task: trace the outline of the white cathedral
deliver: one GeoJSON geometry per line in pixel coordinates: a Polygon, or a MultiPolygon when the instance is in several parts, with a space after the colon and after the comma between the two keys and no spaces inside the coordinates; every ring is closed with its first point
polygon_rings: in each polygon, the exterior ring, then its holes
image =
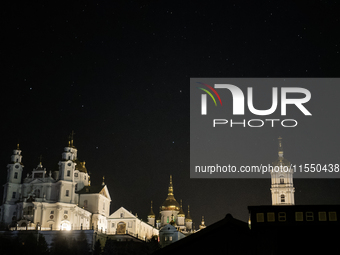
{"type": "MultiPolygon", "coordinates": [[[[122,207],[110,215],[110,207],[111,199],[108,189],[103,180],[101,185],[91,185],[90,178],[84,163],[78,160],[77,149],[73,144],[73,137],[64,149],[59,165],[59,170],[52,172],[45,169],[40,161],[36,168],[23,179],[22,175],[24,166],[22,162],[21,151],[18,144],[11,157],[11,161],[7,166],[7,180],[4,186],[3,202],[0,208],[0,223],[3,228],[26,230],[30,229],[47,230],[71,230],[90,229],[113,235],[118,234],[129,234],[143,240],[150,239],[154,236],[159,236],[161,242],[165,244],[178,240],[192,233],[196,232],[190,214],[189,207],[186,215],[183,210],[182,202],[178,203],[174,197],[172,175],[168,188],[168,196],[160,208],[159,216],[157,220],[151,203],[151,209],[146,223],[122,207]]],[[[293,171],[290,167],[290,162],[283,157],[282,137],[279,137],[278,159],[273,164],[279,171],[271,170],[271,183],[272,205],[294,205],[293,171]]],[[[203,217],[200,229],[205,228],[203,217]]]]}
{"type": "Polygon", "coordinates": [[[0,209],[0,221],[6,225],[15,225],[19,227],[35,227],[41,229],[61,230],[80,229],[87,229],[94,228],[103,230],[107,230],[107,218],[109,215],[110,204],[111,200],[109,192],[105,184],[94,186],[90,186],[90,177],[85,166],[85,162],[79,162],[77,155],[77,150],[73,143],[72,139],[62,154],[62,158],[59,162],[59,171],[53,172],[53,177],[51,171],[47,172],[41,163],[29,174],[22,180],[23,166],[21,151],[18,144],[11,157],[11,163],[7,165],[7,181],[4,187],[3,203],[0,209]]]}
{"type": "Polygon", "coordinates": [[[23,179],[23,167],[21,151],[18,144],[11,157],[11,161],[7,166],[7,181],[4,186],[3,202],[0,208],[0,222],[3,228],[23,230],[35,229],[42,230],[94,230],[109,234],[129,234],[143,240],[158,236],[160,229],[170,224],[182,235],[187,235],[194,232],[188,205],[188,212],[186,216],[181,205],[176,200],[173,193],[172,175],[170,178],[170,183],[168,189],[168,196],[160,208],[159,216],[156,220],[151,201],[151,210],[147,217],[147,222],[143,221],[123,207],[110,214],[110,208],[111,198],[107,187],[103,181],[101,185],[91,185],[90,177],[84,163],[79,160],[77,155],[78,149],[74,146],[72,137],[65,148],[59,163],[59,170],[52,172],[43,167],[41,160],[37,167],[23,179]]]}
{"type": "Polygon", "coordinates": [[[62,158],[59,162],[59,171],[47,172],[40,161],[36,168],[22,180],[23,166],[21,151],[18,144],[11,157],[11,163],[7,165],[7,181],[4,186],[3,204],[0,207],[0,222],[2,226],[10,229],[69,230],[91,229],[108,234],[124,234],[128,233],[143,239],[149,239],[159,234],[159,230],[147,223],[142,221],[122,207],[110,215],[110,208],[111,198],[107,187],[104,182],[100,185],[91,185],[90,177],[85,166],[85,162],[79,161],[77,154],[77,149],[73,144],[73,137],[62,154],[62,158]]]}

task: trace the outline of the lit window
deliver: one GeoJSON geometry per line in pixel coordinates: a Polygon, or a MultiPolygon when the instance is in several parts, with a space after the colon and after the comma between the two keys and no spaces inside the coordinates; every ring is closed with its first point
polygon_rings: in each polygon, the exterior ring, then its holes
{"type": "Polygon", "coordinates": [[[256,214],[257,222],[264,222],[264,213],[258,213],[256,214]]]}
{"type": "Polygon", "coordinates": [[[327,219],[326,212],[318,212],[319,220],[320,221],[327,221],[327,219]]]}
{"type": "Polygon", "coordinates": [[[314,221],[314,216],[313,212],[306,212],[306,221],[314,221]]]}
{"type": "Polygon", "coordinates": [[[268,212],[267,215],[267,221],[270,222],[274,222],[275,220],[275,214],[272,212],[268,212]]]}
{"type": "Polygon", "coordinates": [[[166,235],[164,238],[164,241],[168,241],[166,240],[168,239],[166,235]]]}
{"type": "Polygon", "coordinates": [[[278,215],[278,220],[281,221],[286,221],[286,213],[284,212],[279,212],[278,215]]]}
{"type": "Polygon", "coordinates": [[[303,212],[295,212],[295,220],[298,221],[303,221],[303,212]]]}
{"type": "Polygon", "coordinates": [[[169,241],[172,241],[172,236],[169,236],[169,241]]]}
{"type": "Polygon", "coordinates": [[[337,216],[336,212],[329,212],[329,221],[337,221],[337,216]]]}

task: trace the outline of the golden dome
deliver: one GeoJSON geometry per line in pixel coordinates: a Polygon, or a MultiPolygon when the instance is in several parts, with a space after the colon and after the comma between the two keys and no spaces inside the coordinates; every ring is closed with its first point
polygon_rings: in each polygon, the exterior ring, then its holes
{"type": "Polygon", "coordinates": [[[170,210],[172,211],[177,210],[175,211],[180,211],[180,207],[179,204],[174,197],[173,192],[172,177],[170,174],[170,182],[168,190],[168,196],[162,205],[161,210],[162,208],[162,211],[170,210]]]}
{"type": "Polygon", "coordinates": [[[76,163],[75,170],[79,170],[77,171],[87,173],[87,170],[85,166],[85,160],[84,162],[80,162],[77,158],[74,162],[76,163]]]}

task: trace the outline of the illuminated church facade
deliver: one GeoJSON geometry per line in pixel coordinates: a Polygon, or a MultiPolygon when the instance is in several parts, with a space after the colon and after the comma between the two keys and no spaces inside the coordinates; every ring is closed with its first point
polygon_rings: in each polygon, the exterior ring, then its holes
{"type": "Polygon", "coordinates": [[[158,229],[151,225],[142,221],[122,207],[110,215],[110,207],[111,199],[109,191],[103,180],[102,185],[91,185],[90,176],[85,166],[85,162],[78,161],[77,149],[73,144],[73,139],[72,137],[62,153],[62,157],[58,164],[59,167],[58,171],[51,172],[46,170],[40,162],[36,168],[24,178],[22,178],[24,165],[23,165],[21,151],[18,144],[11,157],[11,161],[7,166],[7,180],[4,186],[4,191],[2,204],[0,207],[0,222],[4,228],[24,230],[34,229],[43,230],[93,230],[108,234],[129,234],[140,239],[149,239],[159,234],[158,229]]]}
{"type": "Polygon", "coordinates": [[[0,221],[6,226],[15,226],[20,228],[33,227],[40,229],[60,230],[81,229],[88,229],[92,228],[105,230],[109,214],[111,198],[107,187],[103,181],[102,185],[94,186],[90,186],[90,177],[85,167],[85,163],[78,160],[76,148],[71,140],[62,154],[62,158],[59,162],[59,171],[47,172],[40,161],[36,168],[22,180],[23,166],[21,151],[18,144],[11,157],[11,163],[7,165],[7,181],[4,187],[3,203],[0,209],[0,221]]]}

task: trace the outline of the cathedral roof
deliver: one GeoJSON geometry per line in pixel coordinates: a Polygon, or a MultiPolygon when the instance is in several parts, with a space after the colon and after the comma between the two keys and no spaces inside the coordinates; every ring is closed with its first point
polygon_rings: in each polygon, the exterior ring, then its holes
{"type": "Polygon", "coordinates": [[[110,201],[111,199],[109,192],[106,185],[95,185],[93,186],[85,186],[80,190],[75,193],[80,194],[100,194],[109,199],[110,201]]]}
{"type": "Polygon", "coordinates": [[[179,203],[178,203],[174,197],[173,190],[172,180],[172,176],[170,174],[170,183],[168,189],[168,196],[164,202],[163,201],[162,208],[161,206],[162,211],[170,210],[174,210],[179,211],[180,209],[179,203]]]}
{"type": "Polygon", "coordinates": [[[85,186],[80,190],[75,193],[79,194],[89,194],[100,193],[102,191],[103,187],[102,185],[97,185],[93,186],[85,186]]]}

